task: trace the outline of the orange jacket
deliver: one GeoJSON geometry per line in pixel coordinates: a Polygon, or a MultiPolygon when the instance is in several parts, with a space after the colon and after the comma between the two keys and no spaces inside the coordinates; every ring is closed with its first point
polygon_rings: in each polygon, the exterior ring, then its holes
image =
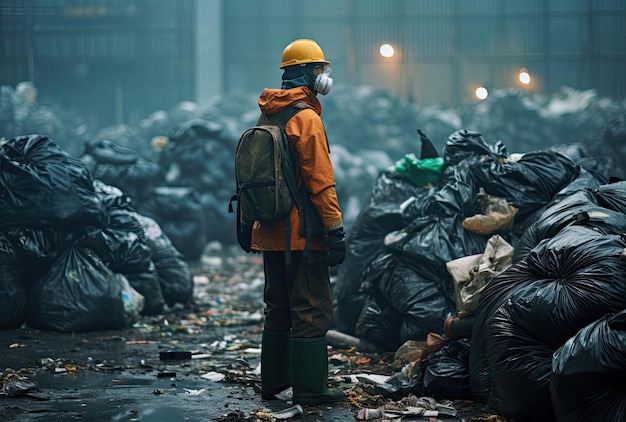
{"type": "MultiPolygon", "coordinates": [[[[335,188],[335,180],[325,132],[321,117],[321,104],[313,92],[307,86],[288,89],[264,89],[258,101],[261,112],[274,114],[294,103],[305,102],[314,109],[304,109],[289,120],[284,129],[296,153],[298,161],[298,184],[304,183],[311,195],[311,201],[320,215],[324,227],[327,232],[343,226],[342,216],[335,188]]],[[[253,226],[251,248],[256,251],[282,251],[286,250],[284,221],[268,222],[256,221],[253,226]]],[[[290,219],[292,230],[290,250],[304,250],[306,238],[299,235],[300,217],[295,205],[291,211],[290,219]]],[[[311,238],[310,249],[324,249],[325,245],[323,236],[311,238]]]]}

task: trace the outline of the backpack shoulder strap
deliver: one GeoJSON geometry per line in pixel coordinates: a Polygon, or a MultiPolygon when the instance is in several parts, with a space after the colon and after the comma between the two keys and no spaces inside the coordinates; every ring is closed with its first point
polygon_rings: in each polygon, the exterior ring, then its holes
{"type": "MultiPolygon", "coordinates": [[[[287,137],[285,130],[286,123],[299,112],[307,108],[313,108],[304,102],[292,104],[279,112],[273,115],[262,113],[257,120],[257,126],[266,125],[276,125],[280,127],[286,150],[286,155],[283,163],[286,168],[285,180],[287,184],[295,204],[296,208],[300,209],[299,199],[296,178],[295,162],[287,137]]],[[[285,233],[286,251],[285,258],[287,267],[291,265],[290,241],[292,228],[291,228],[289,215],[286,219],[285,233]]],[[[309,243],[310,238],[306,238],[305,255],[308,255],[309,243]]]]}
{"type": "Polygon", "coordinates": [[[285,126],[288,121],[299,112],[307,108],[314,108],[307,103],[301,102],[292,104],[276,114],[270,115],[263,113],[260,115],[256,126],[265,125],[278,125],[281,129],[282,135],[284,142],[285,149],[286,154],[284,163],[287,173],[285,179],[293,198],[297,208],[299,208],[298,199],[296,178],[295,161],[285,130],[285,126]]]}

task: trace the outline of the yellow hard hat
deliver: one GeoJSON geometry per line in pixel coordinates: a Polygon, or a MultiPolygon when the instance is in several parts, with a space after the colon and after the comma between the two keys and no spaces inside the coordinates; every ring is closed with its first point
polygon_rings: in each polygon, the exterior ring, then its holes
{"type": "Polygon", "coordinates": [[[315,41],[310,39],[297,39],[290,43],[284,50],[282,54],[282,61],[279,67],[281,69],[287,66],[310,63],[323,63],[327,65],[331,63],[325,60],[323,51],[315,41]]]}

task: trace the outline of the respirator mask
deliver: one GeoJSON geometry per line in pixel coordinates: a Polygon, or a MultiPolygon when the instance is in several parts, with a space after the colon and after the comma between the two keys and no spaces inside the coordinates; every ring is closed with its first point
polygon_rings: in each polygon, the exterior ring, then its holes
{"type": "Polygon", "coordinates": [[[329,66],[324,66],[322,73],[317,76],[314,83],[314,90],[319,93],[323,95],[327,95],[330,91],[332,87],[333,79],[329,77],[332,71],[329,66]]]}

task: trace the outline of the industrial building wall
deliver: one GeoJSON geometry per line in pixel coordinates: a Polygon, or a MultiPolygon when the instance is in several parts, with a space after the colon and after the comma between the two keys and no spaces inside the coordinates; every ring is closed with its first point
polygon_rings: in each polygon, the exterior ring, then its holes
{"type": "Polygon", "coordinates": [[[194,28],[192,24],[196,4],[195,0],[2,0],[0,10],[0,85],[14,85],[23,81],[32,81],[39,90],[41,99],[78,113],[93,127],[101,127],[118,123],[136,122],[161,108],[168,109],[178,101],[194,99],[194,28]]]}
{"type": "Polygon", "coordinates": [[[13,85],[26,80],[34,81],[42,97],[79,111],[94,128],[117,123],[135,123],[155,110],[167,109],[184,100],[206,101],[216,95],[238,92],[258,94],[264,87],[280,87],[280,54],[287,43],[295,38],[310,37],[319,41],[331,63],[335,85],[366,85],[391,90],[420,105],[439,104],[453,106],[473,101],[474,88],[481,85],[491,89],[518,86],[517,73],[522,66],[530,71],[534,82],[523,88],[547,95],[565,85],[578,89],[596,89],[599,94],[620,100],[626,97],[626,24],[626,0],[318,0],[307,2],[285,0],[4,0],[0,1],[0,85],[13,85]],[[385,60],[377,50],[383,42],[393,44],[397,54],[385,60]]]}
{"type": "Polygon", "coordinates": [[[626,37],[626,0],[418,0],[317,0],[313,2],[230,0],[224,2],[224,90],[254,91],[280,85],[279,59],[282,49],[292,39],[306,37],[317,39],[331,63],[335,83],[362,84],[391,89],[409,100],[422,104],[441,104],[456,105],[472,101],[474,89],[481,84],[490,89],[518,86],[518,71],[524,67],[533,75],[532,83],[523,88],[539,93],[552,93],[564,85],[579,89],[597,89],[599,94],[621,99],[626,96],[626,44],[622,42],[626,37]],[[379,45],[386,42],[393,45],[397,53],[392,59],[383,59],[378,52],[379,45]]]}

